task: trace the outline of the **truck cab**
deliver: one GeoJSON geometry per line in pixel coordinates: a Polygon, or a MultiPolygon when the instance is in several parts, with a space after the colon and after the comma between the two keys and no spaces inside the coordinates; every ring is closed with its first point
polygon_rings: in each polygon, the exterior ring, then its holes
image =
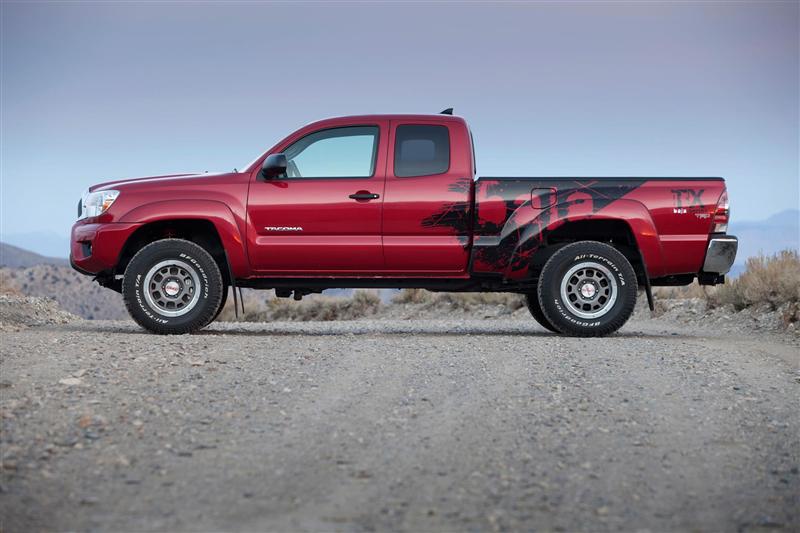
{"type": "Polygon", "coordinates": [[[463,118],[450,116],[391,115],[337,118],[310,124],[284,139],[246,171],[252,175],[248,201],[248,257],[254,274],[283,277],[313,276],[321,274],[342,276],[467,277],[474,168],[469,130],[463,118]],[[270,154],[284,154],[279,165],[262,168],[270,154]],[[443,224],[445,218],[459,224],[443,224]]]}

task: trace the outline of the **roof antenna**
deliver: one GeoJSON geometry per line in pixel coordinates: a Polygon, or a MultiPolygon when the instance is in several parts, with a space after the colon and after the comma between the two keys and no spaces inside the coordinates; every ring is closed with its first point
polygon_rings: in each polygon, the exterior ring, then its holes
{"type": "Polygon", "coordinates": [[[447,108],[445,109],[438,114],[449,115],[453,115],[453,108],[447,108]]]}

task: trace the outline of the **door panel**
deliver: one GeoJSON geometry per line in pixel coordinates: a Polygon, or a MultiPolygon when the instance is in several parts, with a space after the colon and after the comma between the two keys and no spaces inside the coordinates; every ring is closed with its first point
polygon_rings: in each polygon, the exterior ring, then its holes
{"type": "Polygon", "coordinates": [[[285,152],[290,163],[285,177],[265,181],[259,177],[251,182],[249,194],[248,213],[253,234],[249,236],[249,256],[255,270],[273,275],[290,277],[329,272],[336,275],[360,274],[382,270],[384,266],[381,237],[381,218],[384,189],[388,122],[377,124],[378,132],[370,165],[359,160],[354,165],[346,158],[360,156],[364,148],[363,137],[349,144],[338,132],[333,138],[324,138],[328,133],[302,131],[276,150],[285,152]],[[371,177],[347,177],[342,175],[370,172],[371,177]],[[329,142],[329,152],[319,146],[329,142]],[[324,172],[332,175],[323,177],[324,172]]]}
{"type": "Polygon", "coordinates": [[[448,123],[445,127],[436,121],[427,125],[446,128],[449,135],[449,159],[445,163],[430,142],[425,143],[426,137],[436,143],[441,142],[440,134],[435,131],[427,133],[414,127],[427,124],[423,121],[392,121],[388,150],[389,154],[383,214],[384,253],[387,270],[409,273],[452,276],[466,273],[471,232],[472,210],[471,202],[473,185],[470,155],[463,148],[463,140],[468,138],[468,132],[459,123],[448,123]],[[417,155],[405,164],[394,159],[402,156],[404,149],[417,155]],[[428,168],[442,173],[428,175],[413,175],[426,172],[428,168]],[[410,126],[404,132],[401,128],[399,138],[397,127],[410,126]]]}

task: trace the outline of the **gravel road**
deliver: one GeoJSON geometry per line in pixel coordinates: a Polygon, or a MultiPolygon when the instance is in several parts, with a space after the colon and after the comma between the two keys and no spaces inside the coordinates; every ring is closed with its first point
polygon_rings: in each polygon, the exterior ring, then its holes
{"type": "Polygon", "coordinates": [[[417,321],[387,320],[318,323],[222,324],[194,336],[163,337],[144,334],[131,322],[78,322],[2,333],[0,371],[3,476],[0,488],[0,515],[4,532],[39,530],[224,530],[325,531],[632,530],[797,531],[800,527],[800,388],[797,345],[776,336],[727,333],[658,320],[633,320],[615,337],[589,340],[558,337],[543,331],[529,319],[417,321]]]}

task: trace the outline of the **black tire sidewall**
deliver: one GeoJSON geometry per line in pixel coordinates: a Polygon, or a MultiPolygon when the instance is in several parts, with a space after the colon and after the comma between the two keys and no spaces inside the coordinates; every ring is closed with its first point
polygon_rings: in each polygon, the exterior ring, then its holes
{"type": "Polygon", "coordinates": [[[545,266],[540,277],[538,294],[541,308],[550,323],[559,331],[566,334],[591,336],[604,335],[617,330],[626,322],[632,313],[636,301],[637,287],[636,275],[630,263],[623,254],[611,246],[603,243],[586,241],[569,245],[561,249],[552,256],[545,266]],[[615,278],[617,286],[617,297],[610,311],[598,318],[586,319],[573,314],[563,302],[560,293],[562,279],[569,269],[583,262],[596,263],[607,268],[615,278]]]}
{"type": "Polygon", "coordinates": [[[205,326],[216,316],[222,298],[223,284],[218,266],[208,252],[198,245],[181,239],[165,239],[147,245],[136,254],[127,266],[123,280],[123,296],[129,312],[136,322],[150,331],[166,334],[177,334],[190,332],[205,326]],[[189,312],[181,316],[171,317],[162,315],[148,303],[145,297],[144,279],[147,273],[155,264],[167,260],[180,260],[191,266],[197,273],[200,283],[198,301],[189,312]]]}
{"type": "Polygon", "coordinates": [[[526,304],[529,311],[533,318],[543,327],[549,331],[556,333],[560,332],[553,326],[545,315],[540,305],[538,298],[538,294],[534,293],[530,293],[525,295],[526,304]]]}
{"type": "Polygon", "coordinates": [[[218,308],[212,320],[216,320],[224,308],[228,298],[228,285],[223,285],[221,298],[219,303],[218,308]]]}

